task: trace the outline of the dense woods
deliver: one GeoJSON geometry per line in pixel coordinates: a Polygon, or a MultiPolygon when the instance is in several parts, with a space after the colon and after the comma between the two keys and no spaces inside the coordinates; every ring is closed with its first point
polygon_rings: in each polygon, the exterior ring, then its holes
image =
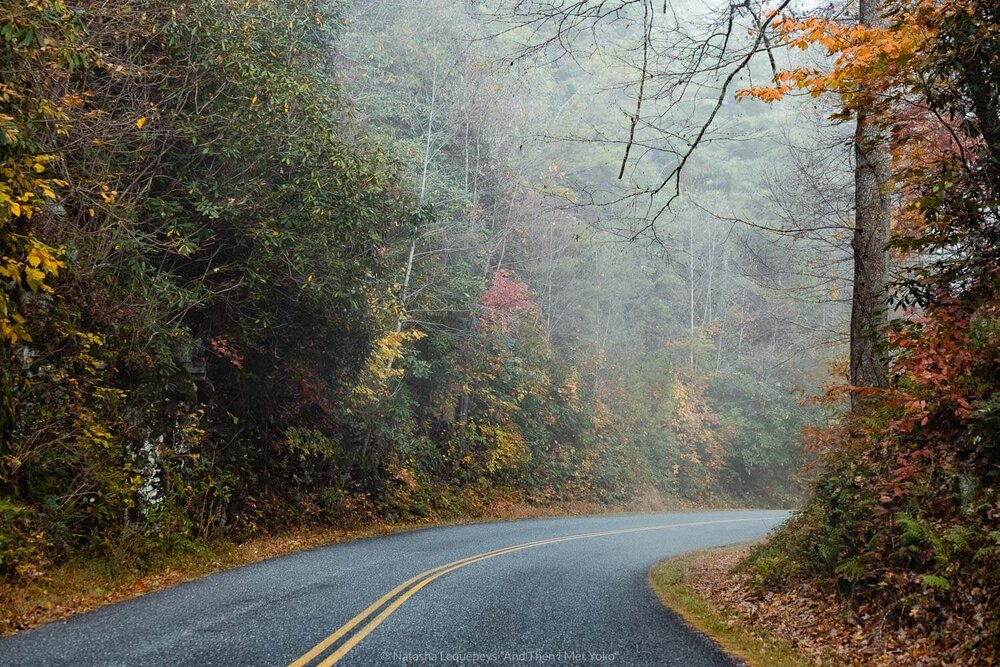
{"type": "MultiPolygon", "coordinates": [[[[508,44],[484,39],[488,16],[446,2],[399,6],[263,0],[246,3],[66,2],[44,0],[3,5],[2,100],[3,369],[0,456],[0,568],[7,579],[23,582],[72,557],[112,558],[139,568],[151,554],[319,523],[346,525],[427,516],[476,515],[493,501],[644,503],[790,502],[801,491],[793,477],[803,460],[798,437],[810,414],[795,406],[794,389],[822,378],[814,363],[834,348],[789,359],[810,339],[779,324],[794,306],[787,296],[753,276],[755,238],[705,227],[693,210],[678,225],[686,253],[678,257],[654,246],[633,252],[588,211],[550,202],[605,177],[601,149],[540,142],[537,128],[563,134],[585,113],[594,124],[620,120],[569,91],[591,89],[585,73],[566,67],[530,72],[500,59],[508,44]],[[516,94],[526,80],[536,95],[516,94]]],[[[701,188],[741,189],[702,166],[701,188]]]]}
{"type": "Polygon", "coordinates": [[[790,3],[528,2],[213,0],[0,0],[0,579],[19,586],[72,559],[105,559],[141,569],[152,555],[315,525],[348,525],[482,514],[494,502],[804,506],[748,563],[761,595],[805,586],[815,597],[834,596],[894,631],[923,636],[952,663],[994,656],[1000,632],[998,226],[1000,167],[1000,12],[988,0],[864,0],[813,8],[790,3]]]}
{"type": "MultiPolygon", "coordinates": [[[[995,3],[976,1],[893,0],[832,3],[719,3],[697,8],[685,3],[617,2],[511,2],[502,7],[530,29],[524,48],[567,57],[589,48],[611,48],[624,30],[632,39],[615,53],[630,63],[631,131],[623,142],[622,174],[637,174],[617,192],[600,200],[606,205],[643,201],[638,232],[649,232],[677,217],[692,164],[726,126],[725,107],[730,98],[800,106],[806,98],[827,109],[826,129],[843,147],[821,146],[801,172],[770,194],[790,214],[776,225],[744,208],[738,219],[751,227],[767,226],[786,237],[813,238],[817,231],[850,261],[852,278],[848,364],[810,404],[827,408],[823,426],[806,426],[804,445],[817,456],[811,492],[799,514],[746,562],[762,601],[789,593],[814,610],[832,596],[856,629],[857,656],[839,654],[859,664],[877,658],[887,664],[991,664],[1000,632],[1000,550],[996,406],[997,352],[997,124],[1000,117],[1000,20],[995,3]],[[816,180],[815,160],[836,167],[816,180]]],[[[796,274],[814,276],[814,266],[797,258],[796,274]]],[[[746,132],[722,132],[745,140],[746,132]]],[[[799,128],[816,122],[800,118],[799,128]]]]}

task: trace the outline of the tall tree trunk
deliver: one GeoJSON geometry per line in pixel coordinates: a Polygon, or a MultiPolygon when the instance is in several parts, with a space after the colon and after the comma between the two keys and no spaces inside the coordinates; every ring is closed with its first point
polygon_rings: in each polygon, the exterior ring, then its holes
{"type": "Polygon", "coordinates": [[[741,294],[741,301],[737,351],[737,359],[738,361],[742,360],[742,353],[744,337],[744,330],[746,318],[746,289],[745,286],[741,294]]]}
{"type": "MultiPolygon", "coordinates": [[[[425,199],[431,147],[437,88],[437,62],[435,61],[432,77],[432,84],[430,104],[425,141],[425,150],[423,158],[422,173],[418,204],[422,206],[425,199]]],[[[409,287],[415,255],[415,248],[419,231],[414,230],[407,261],[401,299],[402,304],[405,308],[409,293],[409,287]]],[[[396,333],[400,332],[403,325],[403,317],[397,319],[396,333]]]]}
{"type": "Polygon", "coordinates": [[[690,370],[693,376],[695,369],[695,308],[694,285],[694,265],[695,257],[693,220],[688,223],[689,239],[689,327],[689,340],[690,370]]]}
{"type": "MultiPolygon", "coordinates": [[[[850,335],[850,382],[856,387],[884,387],[887,382],[887,362],[881,351],[881,338],[888,319],[887,305],[888,261],[886,246],[889,240],[890,208],[887,186],[889,180],[890,156],[884,132],[862,110],[858,114],[854,143],[855,157],[855,227],[852,247],[854,258],[854,283],[850,335]]],[[[876,0],[859,0],[859,19],[862,25],[876,25],[880,20],[880,3],[876,0]]],[[[852,410],[860,412],[864,402],[855,392],[852,396],[852,410]]]]}
{"type": "Polygon", "coordinates": [[[713,292],[713,282],[715,258],[714,254],[715,238],[714,234],[710,229],[709,234],[707,277],[706,297],[703,306],[703,316],[702,320],[703,324],[707,325],[711,323],[713,318],[712,304],[713,292]]]}
{"type": "MultiPolygon", "coordinates": [[[[422,206],[425,198],[430,156],[437,88],[437,61],[435,61],[432,76],[432,84],[430,104],[425,141],[425,150],[423,158],[421,183],[420,187],[418,204],[422,206]]],[[[414,229],[407,260],[401,296],[401,303],[405,311],[405,309],[409,295],[409,288],[414,262],[416,245],[419,234],[419,230],[414,229]]],[[[404,319],[401,315],[397,320],[395,329],[396,333],[401,332],[404,323],[404,319]]],[[[393,367],[394,360],[390,359],[387,366],[390,371],[393,367]]]]}

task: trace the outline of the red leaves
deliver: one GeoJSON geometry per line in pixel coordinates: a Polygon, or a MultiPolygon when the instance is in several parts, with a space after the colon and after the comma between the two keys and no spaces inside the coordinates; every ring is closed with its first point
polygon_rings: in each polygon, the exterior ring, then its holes
{"type": "Polygon", "coordinates": [[[490,287],[482,296],[479,303],[481,308],[480,319],[483,323],[503,333],[509,331],[511,323],[520,316],[534,314],[539,312],[539,307],[532,298],[527,284],[512,280],[510,271],[506,269],[498,270],[490,287]]]}
{"type": "Polygon", "coordinates": [[[227,360],[235,367],[242,370],[244,366],[244,360],[243,356],[233,345],[229,338],[225,336],[220,336],[213,338],[210,342],[210,349],[217,355],[227,360]]]}
{"type": "Polygon", "coordinates": [[[889,334],[889,343],[901,351],[894,366],[897,374],[906,380],[890,393],[890,404],[901,408],[902,416],[892,423],[899,432],[908,433],[918,425],[926,426],[934,413],[950,412],[962,422],[971,416],[975,397],[969,395],[969,379],[973,376],[977,355],[968,338],[969,319],[960,315],[954,305],[946,304],[921,315],[910,315],[898,330],[889,334]]]}
{"type": "Polygon", "coordinates": [[[325,412],[329,412],[333,406],[327,398],[328,388],[327,383],[321,379],[315,369],[304,367],[287,369],[288,374],[297,386],[297,394],[295,404],[296,410],[306,406],[314,406],[325,412]]]}

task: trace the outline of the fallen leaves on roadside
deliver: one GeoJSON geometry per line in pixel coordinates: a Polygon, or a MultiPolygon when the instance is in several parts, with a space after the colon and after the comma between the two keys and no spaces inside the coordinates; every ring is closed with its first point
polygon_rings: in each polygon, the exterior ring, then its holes
{"type": "Polygon", "coordinates": [[[729,615],[730,621],[751,628],[760,628],[789,643],[795,651],[816,665],[841,665],[882,667],[899,666],[925,667],[948,665],[992,665],[991,656],[971,651],[956,657],[954,649],[960,636],[974,641],[979,629],[975,619],[954,618],[947,628],[928,627],[918,624],[901,628],[892,623],[891,609],[855,608],[845,600],[807,584],[792,584],[785,590],[760,592],[751,587],[749,575],[739,571],[738,566],[751,551],[749,547],[708,551],[684,560],[684,583],[698,595],[729,615]],[[951,637],[946,645],[937,640],[942,632],[951,637]]]}

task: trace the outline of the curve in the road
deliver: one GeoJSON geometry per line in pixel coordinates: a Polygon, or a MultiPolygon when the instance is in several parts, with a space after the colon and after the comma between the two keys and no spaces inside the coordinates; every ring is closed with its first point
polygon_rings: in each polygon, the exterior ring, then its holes
{"type": "Polygon", "coordinates": [[[308,652],[291,663],[288,667],[305,667],[389,601],[395,599],[392,603],[348,639],[327,658],[318,663],[317,667],[332,667],[412,596],[438,578],[463,567],[488,559],[522,550],[561,542],[683,527],[759,521],[757,517],[659,525],[572,535],[535,541],[495,550],[451,562],[423,572],[398,585],[319,643],[308,652]]]}
{"type": "Polygon", "coordinates": [[[475,664],[534,666],[559,664],[633,666],[732,667],[732,659],[663,608],[648,584],[647,571],[657,561],[672,554],[758,538],[788,515],[778,511],[733,511],[674,514],[638,514],[501,522],[427,529],[318,548],[231,570],[0,639],[0,666],[171,665],[292,665],[296,667],[436,664],[451,667],[475,664]]]}

